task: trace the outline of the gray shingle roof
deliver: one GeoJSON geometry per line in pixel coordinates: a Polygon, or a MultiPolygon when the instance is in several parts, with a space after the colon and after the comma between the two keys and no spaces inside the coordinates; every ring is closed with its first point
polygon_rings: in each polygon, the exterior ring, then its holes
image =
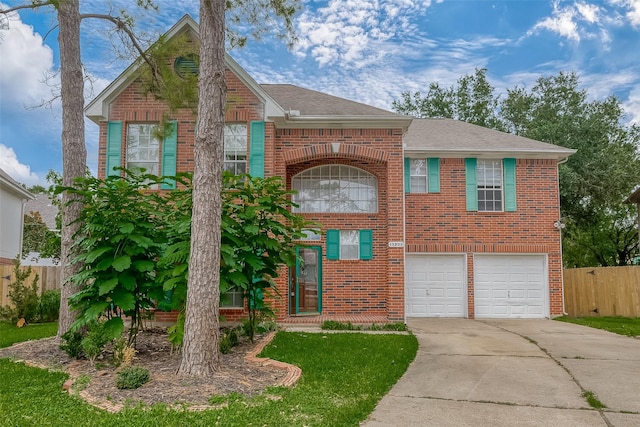
{"type": "Polygon", "coordinates": [[[562,159],[567,157],[575,152],[574,150],[507,133],[494,130],[452,119],[414,119],[411,124],[404,138],[406,152],[433,152],[469,154],[475,153],[490,155],[494,153],[511,153],[517,157],[546,157],[562,159]]]}
{"type": "Polygon", "coordinates": [[[58,212],[58,207],[53,204],[47,194],[35,194],[35,199],[28,201],[25,206],[25,214],[29,214],[32,212],[39,212],[44,222],[51,231],[57,229],[55,219],[58,212]]]}
{"type": "Polygon", "coordinates": [[[368,116],[397,117],[398,115],[392,112],[335,96],[289,84],[260,84],[261,88],[277,103],[285,110],[298,110],[302,116],[368,116]]]}
{"type": "Polygon", "coordinates": [[[23,185],[14,180],[7,172],[0,168],[0,183],[2,186],[6,186],[8,190],[15,194],[16,194],[24,200],[31,200],[34,196],[25,189],[23,185]]]}

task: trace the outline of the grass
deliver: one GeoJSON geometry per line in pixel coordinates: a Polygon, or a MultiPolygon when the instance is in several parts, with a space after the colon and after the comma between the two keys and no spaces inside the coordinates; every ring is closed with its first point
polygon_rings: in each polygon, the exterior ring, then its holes
{"type": "Polygon", "coordinates": [[[577,324],[609,331],[614,333],[633,337],[640,336],[640,318],[614,317],[582,317],[574,318],[565,316],[554,319],[560,321],[577,324]]]}
{"type": "Polygon", "coordinates": [[[590,406],[595,409],[603,409],[608,407],[602,403],[595,395],[593,392],[589,391],[585,391],[581,394],[587,401],[590,406]]]}
{"type": "Polygon", "coordinates": [[[210,426],[357,426],[374,408],[376,404],[406,370],[410,362],[414,359],[418,346],[417,339],[412,335],[380,335],[347,333],[323,334],[280,332],[261,355],[295,364],[302,369],[303,375],[295,388],[272,388],[262,395],[252,398],[234,394],[225,398],[216,396],[211,403],[222,404],[220,408],[201,412],[185,412],[169,409],[164,405],[155,405],[149,408],[130,407],[117,414],[110,414],[94,408],[60,389],[66,378],[66,374],[44,371],[0,358],[0,405],[3,415],[0,419],[0,426],[21,426],[44,425],[67,426],[210,426]]]}
{"type": "Polygon", "coordinates": [[[54,336],[57,332],[57,322],[37,324],[29,324],[21,328],[18,328],[13,324],[6,322],[0,322],[0,348],[11,346],[13,344],[18,342],[44,338],[47,337],[54,336]]]}

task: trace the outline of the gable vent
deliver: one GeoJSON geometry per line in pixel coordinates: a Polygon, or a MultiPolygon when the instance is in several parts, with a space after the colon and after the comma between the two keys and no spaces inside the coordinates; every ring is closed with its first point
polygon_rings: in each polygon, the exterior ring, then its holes
{"type": "Polygon", "coordinates": [[[176,59],[174,63],[174,69],[179,76],[185,78],[189,76],[197,76],[199,73],[199,56],[194,54],[190,54],[186,56],[181,56],[176,59]]]}

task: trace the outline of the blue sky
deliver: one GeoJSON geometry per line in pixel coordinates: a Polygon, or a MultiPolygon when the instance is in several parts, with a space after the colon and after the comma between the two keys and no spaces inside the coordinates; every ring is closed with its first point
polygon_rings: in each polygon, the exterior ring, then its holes
{"type": "MultiPolygon", "coordinates": [[[[446,87],[476,68],[487,68],[489,79],[499,94],[517,85],[530,88],[540,76],[554,75],[561,71],[578,73],[591,98],[602,99],[613,94],[620,99],[628,120],[640,124],[640,0],[561,1],[533,0],[488,1],[482,0],[332,0],[328,1],[304,1],[294,21],[299,41],[291,50],[273,37],[265,36],[262,41],[251,41],[246,48],[229,52],[259,83],[290,83],[388,109],[403,91],[419,91],[435,80],[446,87]]],[[[55,14],[48,9],[40,11],[22,11],[0,22],[6,28],[0,31],[0,166],[18,181],[28,184],[43,183],[48,169],[62,171],[60,102],[55,98],[47,108],[37,106],[55,97],[59,60],[55,14]]],[[[96,95],[130,63],[131,58],[123,58],[111,47],[117,44],[106,24],[96,20],[85,20],[82,24],[82,57],[92,84],[87,86],[87,101],[96,95]]],[[[127,9],[136,20],[137,28],[151,39],[164,32],[182,16],[188,13],[198,20],[198,0],[156,0],[159,12],[136,11],[129,0],[112,0],[112,10],[127,9]]],[[[98,128],[88,120],[86,124],[87,161],[91,170],[97,170],[98,128]]],[[[81,1],[81,12],[108,13],[108,2],[81,1]]],[[[13,6],[26,2],[4,0],[0,7],[13,6]]]]}

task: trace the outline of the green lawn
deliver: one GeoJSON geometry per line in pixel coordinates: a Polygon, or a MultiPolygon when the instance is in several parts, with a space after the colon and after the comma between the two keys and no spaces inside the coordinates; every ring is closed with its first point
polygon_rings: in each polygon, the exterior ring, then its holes
{"type": "Polygon", "coordinates": [[[0,322],[0,348],[7,347],[15,343],[25,341],[43,338],[53,336],[57,333],[57,322],[37,324],[28,324],[22,328],[18,328],[14,325],[7,322],[0,322]]]}
{"type": "Polygon", "coordinates": [[[280,332],[261,355],[295,364],[302,369],[303,375],[295,388],[276,388],[268,390],[268,397],[262,396],[251,398],[235,395],[226,399],[228,406],[220,409],[192,413],[169,410],[163,405],[154,406],[150,409],[128,408],[118,414],[105,413],[62,391],[61,387],[67,376],[60,373],[53,373],[13,363],[6,359],[0,359],[0,426],[26,426],[41,425],[64,426],[241,426],[357,426],[374,408],[376,404],[405,371],[417,352],[418,344],[414,335],[379,335],[350,333],[324,334],[280,332]]]}
{"type": "Polygon", "coordinates": [[[605,330],[621,335],[632,336],[640,336],[640,318],[610,317],[583,317],[575,318],[565,316],[554,319],[557,320],[605,330]]]}

